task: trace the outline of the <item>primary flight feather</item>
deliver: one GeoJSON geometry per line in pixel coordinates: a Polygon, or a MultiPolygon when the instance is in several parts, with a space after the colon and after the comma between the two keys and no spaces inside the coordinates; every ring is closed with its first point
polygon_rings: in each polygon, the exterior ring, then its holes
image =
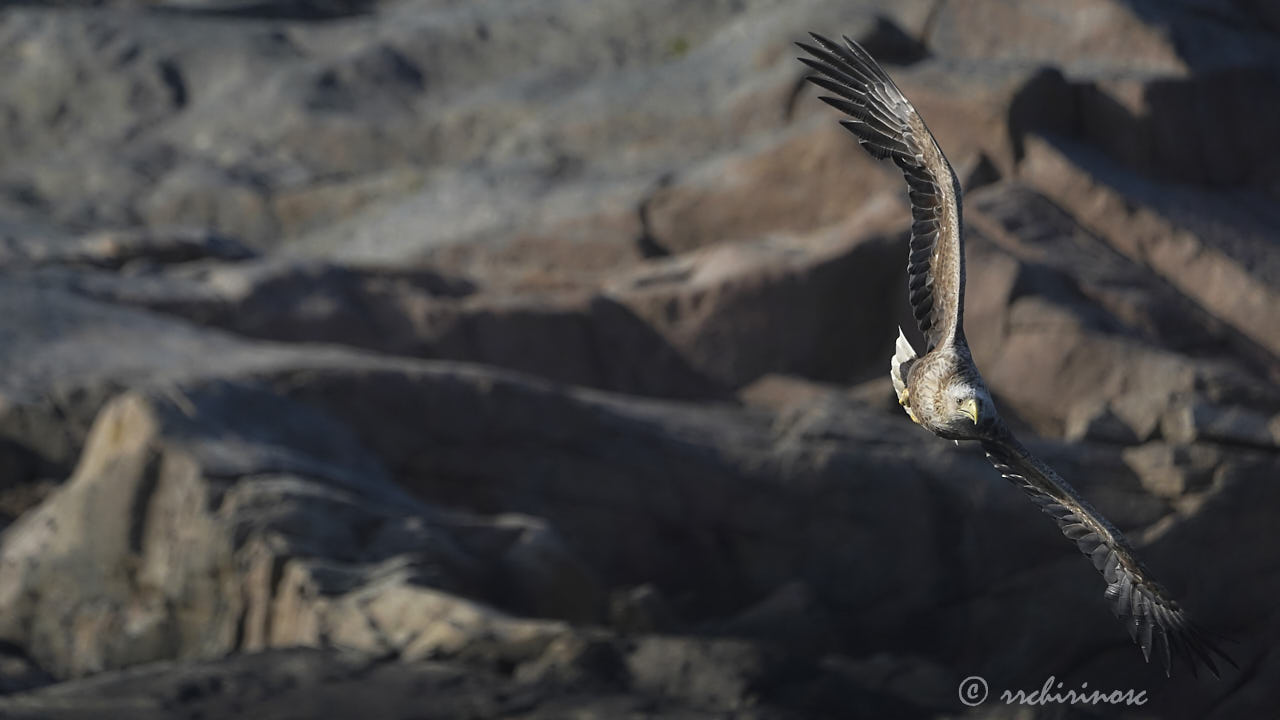
{"type": "Polygon", "coordinates": [[[900,330],[889,371],[900,403],[914,422],[945,439],[978,441],[999,472],[1026,492],[1094,564],[1107,584],[1105,595],[1148,661],[1154,651],[1168,675],[1174,655],[1184,657],[1194,674],[1199,664],[1218,674],[1215,657],[1234,665],[1230,658],[1212,644],[1138,560],[1125,537],[1047,465],[1030,454],[1001,419],[972,358],[962,327],[965,274],[961,214],[961,191],[955,173],[916,110],[866,50],[846,36],[842,45],[814,34],[815,44],[798,43],[811,57],[798,58],[820,74],[806,78],[832,95],[820,98],[849,117],[841,122],[875,158],[889,158],[905,173],[913,219],[907,270],[910,305],[925,342],[924,354],[918,354],[900,330]]]}

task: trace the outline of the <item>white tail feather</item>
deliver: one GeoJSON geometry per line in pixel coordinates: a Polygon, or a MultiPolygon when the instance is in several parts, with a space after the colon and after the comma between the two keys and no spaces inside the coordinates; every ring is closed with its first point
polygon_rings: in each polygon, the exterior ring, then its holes
{"type": "Polygon", "coordinates": [[[906,374],[910,363],[919,357],[899,327],[899,333],[895,348],[895,353],[891,361],[891,378],[897,396],[901,400],[906,390],[906,374]]]}

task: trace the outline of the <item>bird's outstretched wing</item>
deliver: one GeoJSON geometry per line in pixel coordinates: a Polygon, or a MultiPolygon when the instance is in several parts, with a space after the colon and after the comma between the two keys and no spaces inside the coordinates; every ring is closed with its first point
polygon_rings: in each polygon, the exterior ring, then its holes
{"type": "Polygon", "coordinates": [[[846,36],[844,46],[813,33],[817,46],[796,43],[813,58],[798,58],[821,75],[807,77],[809,81],[835,95],[820,98],[851,117],[840,123],[856,135],[864,148],[876,158],[891,158],[902,170],[908,184],[913,219],[908,270],[909,296],[915,318],[926,340],[925,353],[939,345],[953,342],[958,332],[962,336],[964,273],[961,221],[960,190],[954,172],[916,110],[867,51],[846,36]]]}
{"type": "Polygon", "coordinates": [[[1198,664],[1203,664],[1217,678],[1218,669],[1214,661],[1215,655],[1234,667],[1236,663],[1208,639],[1164,589],[1152,579],[1135,555],[1123,534],[1087,503],[1077,491],[1040,460],[1031,455],[1021,443],[1003,426],[996,439],[981,442],[988,457],[1005,478],[1022,488],[1041,509],[1056,520],[1065,536],[1074,541],[1083,554],[1090,558],[1107,583],[1105,594],[1115,615],[1121,619],[1149,662],[1153,650],[1169,675],[1172,656],[1181,656],[1189,665],[1194,676],[1198,664]]]}

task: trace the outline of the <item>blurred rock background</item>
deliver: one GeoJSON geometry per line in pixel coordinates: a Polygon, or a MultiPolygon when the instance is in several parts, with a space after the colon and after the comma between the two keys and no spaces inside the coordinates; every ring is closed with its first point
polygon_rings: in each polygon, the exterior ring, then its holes
{"type": "Polygon", "coordinates": [[[1280,460],[1280,11],[1264,0],[592,0],[113,0],[9,3],[0,8],[0,558],[0,713],[5,718],[611,718],[1262,717],[1279,709],[1280,460]],[[969,447],[957,449],[914,428],[895,405],[886,372],[897,325],[907,327],[905,187],[897,170],[868,158],[805,84],[791,43],[811,31],[855,37],[880,58],[929,123],[965,184],[969,274],[966,331],[1005,416],[1135,542],[1150,566],[1209,630],[1228,636],[1240,668],[1215,681],[1149,667],[1107,609],[1097,575],[1049,521],[969,447]],[[1038,689],[1051,674],[1070,688],[1146,690],[1144,707],[1004,707],[1001,689],[1038,689]],[[958,682],[983,675],[993,698],[974,710],[959,704],[958,682]]]}

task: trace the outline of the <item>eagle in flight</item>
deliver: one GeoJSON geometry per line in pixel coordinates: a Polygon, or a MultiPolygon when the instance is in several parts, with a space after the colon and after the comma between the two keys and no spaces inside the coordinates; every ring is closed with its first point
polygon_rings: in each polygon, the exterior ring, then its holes
{"type": "Polygon", "coordinates": [[[1218,676],[1215,656],[1235,666],[1234,662],[1215,646],[1141,564],[1125,537],[1052,469],[1029,453],[1001,419],[971,355],[962,327],[965,275],[961,213],[961,189],[955,173],[916,110],[866,50],[845,36],[843,46],[813,33],[815,44],[797,43],[810,57],[798,58],[819,74],[806,79],[833,95],[820,98],[849,117],[840,123],[854,134],[863,148],[878,159],[890,158],[905,173],[913,219],[907,268],[910,305],[925,341],[924,354],[917,353],[900,329],[890,370],[898,400],[913,421],[944,439],[977,441],[1000,473],[1025,491],[1093,563],[1107,584],[1105,596],[1148,662],[1154,651],[1169,675],[1172,655],[1184,657],[1195,675],[1198,662],[1218,676]]]}

